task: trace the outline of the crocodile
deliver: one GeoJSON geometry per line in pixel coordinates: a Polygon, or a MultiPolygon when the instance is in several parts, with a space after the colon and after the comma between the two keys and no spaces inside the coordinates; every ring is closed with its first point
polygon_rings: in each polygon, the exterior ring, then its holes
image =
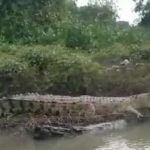
{"type": "Polygon", "coordinates": [[[22,94],[5,97],[1,98],[0,101],[0,116],[2,117],[4,114],[25,112],[38,113],[43,113],[49,115],[58,116],[62,116],[67,114],[72,115],[81,115],[89,118],[94,116],[96,115],[100,115],[100,116],[113,114],[122,113],[122,114],[126,113],[130,113],[134,114],[138,117],[136,118],[143,117],[142,113],[137,110],[144,108],[150,109],[150,92],[147,93],[142,93],[140,94],[123,97],[97,97],[84,95],[74,97],[70,96],[64,96],[48,94],[46,95],[40,95],[36,93],[22,94]]]}

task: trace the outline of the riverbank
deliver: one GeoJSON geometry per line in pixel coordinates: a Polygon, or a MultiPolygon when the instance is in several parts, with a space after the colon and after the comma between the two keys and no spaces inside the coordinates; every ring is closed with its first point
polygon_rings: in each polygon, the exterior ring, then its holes
{"type": "Polygon", "coordinates": [[[81,126],[83,125],[76,125],[58,124],[54,124],[44,123],[36,125],[33,127],[32,128],[28,126],[28,128],[24,128],[24,125],[20,123],[20,124],[15,125],[13,121],[13,124],[7,123],[7,126],[0,127],[0,131],[1,135],[13,136],[17,135],[21,137],[28,135],[31,138],[35,140],[45,140],[66,137],[75,137],[80,135],[93,133],[102,132],[119,129],[123,129],[124,128],[128,125],[126,121],[124,120],[118,119],[120,120],[112,121],[110,123],[110,121],[102,123],[92,124],[81,126]]]}
{"type": "Polygon", "coordinates": [[[120,129],[117,128],[117,129],[101,132],[81,134],[77,136],[72,136],[55,138],[51,138],[47,140],[43,140],[39,141],[40,140],[34,140],[29,136],[25,135],[20,137],[20,135],[16,134],[12,136],[8,136],[7,134],[3,135],[0,135],[0,144],[3,148],[3,150],[11,150],[13,149],[18,150],[22,149],[23,150],[31,150],[35,149],[42,150],[47,150],[51,149],[56,150],[62,149],[60,150],[77,150],[75,149],[82,150],[98,150],[105,149],[109,150],[120,149],[129,149],[134,150],[139,148],[140,149],[145,150],[150,148],[149,138],[150,136],[148,130],[149,130],[150,122],[149,122],[141,124],[137,124],[133,126],[127,125],[128,126],[120,129]]]}
{"type": "Polygon", "coordinates": [[[36,118],[29,119],[25,118],[25,116],[22,116],[19,120],[19,118],[6,119],[0,120],[1,123],[0,130],[1,135],[6,134],[10,135],[14,135],[16,134],[20,136],[21,135],[22,136],[27,134],[31,137],[36,140],[44,140],[52,138],[58,138],[71,136],[75,136],[87,133],[94,132],[102,132],[106,130],[111,130],[117,128],[122,128],[126,126],[127,124],[128,123],[124,120],[119,119],[115,120],[108,120],[105,122],[100,121],[95,122],[91,120],[88,122],[72,124],[67,123],[51,122],[51,120],[49,119],[45,119],[45,117],[39,118],[40,117],[36,118]],[[36,119],[37,119],[39,120],[37,121],[36,119]]]}
{"type": "Polygon", "coordinates": [[[84,119],[86,118],[70,118],[69,116],[59,117],[53,116],[49,117],[44,115],[39,115],[23,114],[21,115],[17,114],[19,115],[14,115],[6,117],[1,118],[0,121],[0,131],[1,135],[5,134],[12,135],[12,136],[16,134],[20,136],[21,135],[22,136],[27,134],[31,137],[36,140],[45,140],[51,138],[57,138],[71,136],[75,136],[87,133],[94,132],[102,132],[108,130],[109,132],[110,128],[112,130],[118,128],[122,128],[128,125],[134,125],[148,121],[149,121],[149,118],[144,117],[146,118],[137,119],[136,115],[130,114],[119,114],[114,115],[114,114],[107,116],[96,116],[89,120],[84,119]]]}

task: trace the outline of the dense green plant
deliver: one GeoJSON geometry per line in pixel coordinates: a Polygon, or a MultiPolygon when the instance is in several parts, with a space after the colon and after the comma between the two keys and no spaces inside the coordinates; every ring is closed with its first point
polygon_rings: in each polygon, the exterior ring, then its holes
{"type": "Polygon", "coordinates": [[[14,93],[29,92],[51,93],[58,94],[67,94],[78,95],[82,94],[99,95],[123,95],[148,91],[150,86],[149,83],[150,76],[148,71],[150,66],[146,65],[140,68],[132,68],[132,71],[118,72],[113,71],[107,72],[103,68],[108,66],[117,65],[124,59],[129,59],[132,61],[133,65],[138,62],[142,62],[149,63],[150,46],[149,41],[150,36],[149,29],[145,29],[137,26],[131,26],[126,23],[120,22],[116,22],[116,12],[113,8],[113,3],[104,3],[100,5],[97,3],[82,7],[77,7],[75,1],[63,0],[41,0],[35,1],[31,0],[23,1],[17,0],[13,1],[9,0],[0,0],[0,15],[1,19],[0,24],[0,89],[2,95],[14,93]]]}

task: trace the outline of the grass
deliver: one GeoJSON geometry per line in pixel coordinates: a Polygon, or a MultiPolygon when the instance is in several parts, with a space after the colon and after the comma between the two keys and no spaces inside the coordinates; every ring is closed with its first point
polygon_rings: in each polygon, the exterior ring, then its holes
{"type": "Polygon", "coordinates": [[[142,66],[138,68],[134,68],[130,71],[123,70],[119,72],[113,71],[107,72],[102,69],[106,66],[118,65],[120,61],[125,58],[132,59],[137,62],[149,62],[149,60],[142,60],[142,58],[136,59],[141,51],[143,55],[147,50],[142,50],[141,47],[137,45],[124,46],[120,44],[115,44],[115,45],[106,49],[102,50],[98,52],[90,53],[83,52],[78,49],[75,51],[71,49],[61,46],[57,45],[46,46],[38,45],[26,46],[16,45],[2,45],[0,48],[0,87],[1,95],[11,94],[18,93],[35,92],[42,93],[65,94],[70,95],[82,95],[86,94],[91,95],[119,96],[134,94],[143,92],[147,92],[150,88],[150,74],[148,70],[150,69],[150,65],[142,66]]]}

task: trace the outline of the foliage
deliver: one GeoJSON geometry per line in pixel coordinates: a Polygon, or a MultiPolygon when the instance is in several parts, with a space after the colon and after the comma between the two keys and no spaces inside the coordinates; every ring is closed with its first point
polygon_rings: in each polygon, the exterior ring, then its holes
{"type": "Polygon", "coordinates": [[[147,27],[149,28],[150,26],[150,1],[148,0],[147,0],[145,4],[145,1],[141,0],[136,1],[138,0],[134,0],[136,3],[135,12],[139,12],[141,17],[141,21],[139,23],[140,26],[147,27]]]}
{"type": "Polygon", "coordinates": [[[91,3],[87,6],[82,7],[78,7],[74,1],[68,0],[39,0],[35,1],[31,0],[24,1],[20,0],[0,0],[0,15],[1,19],[0,26],[0,89],[2,95],[25,92],[33,92],[46,93],[79,95],[83,94],[98,95],[104,94],[107,95],[124,95],[149,90],[149,65],[130,72],[105,72],[103,68],[114,65],[118,65],[123,59],[127,58],[134,62],[142,62],[149,63],[150,59],[150,53],[149,49],[150,45],[149,40],[150,37],[149,30],[138,26],[131,26],[121,22],[117,22],[117,13],[114,8],[114,4],[106,1],[101,3],[91,3]]]}
{"type": "Polygon", "coordinates": [[[63,93],[70,94],[86,94],[86,89],[89,85],[93,85],[93,84],[98,78],[100,74],[101,69],[101,65],[92,61],[89,57],[85,57],[82,53],[82,55],[74,53],[67,52],[61,49],[57,50],[53,47],[34,47],[25,47],[26,51],[22,49],[18,50],[12,54],[8,54],[4,53],[1,57],[2,62],[0,66],[0,71],[4,73],[6,78],[7,73],[9,78],[11,77],[11,84],[14,87],[9,92],[16,90],[21,92],[25,92],[29,90],[32,91],[34,90],[42,92],[46,92],[50,91],[57,94],[63,93]],[[23,88],[21,84],[24,84],[23,88]]]}

